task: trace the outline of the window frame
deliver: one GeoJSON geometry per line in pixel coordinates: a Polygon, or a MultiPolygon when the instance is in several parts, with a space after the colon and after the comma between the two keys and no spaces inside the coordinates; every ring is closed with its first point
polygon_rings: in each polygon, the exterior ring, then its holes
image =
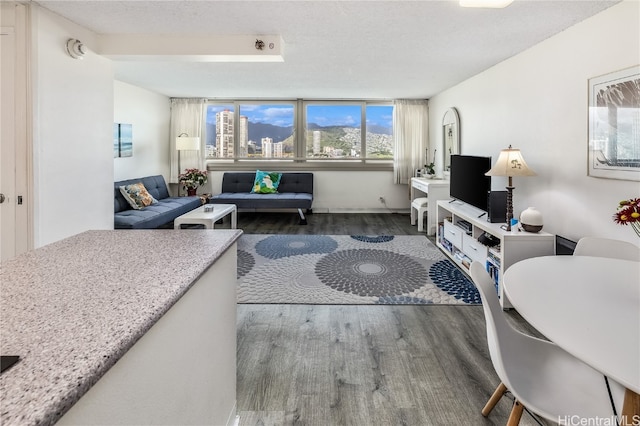
{"type": "MultiPolygon", "coordinates": [[[[367,133],[366,112],[367,106],[389,106],[393,108],[393,100],[358,100],[294,99],[206,99],[205,116],[209,106],[213,104],[228,105],[234,105],[234,152],[238,154],[240,141],[239,136],[240,108],[242,104],[257,105],[276,105],[280,104],[293,105],[293,122],[294,158],[253,158],[236,156],[231,158],[205,157],[207,169],[213,171],[221,171],[248,170],[262,168],[276,169],[285,171],[292,170],[357,170],[384,171],[393,170],[393,158],[384,159],[363,157],[361,153],[366,153],[366,139],[367,133]],[[306,157],[306,105],[360,105],[361,116],[360,121],[360,146],[361,158],[312,158],[306,157]]],[[[203,133],[206,135],[207,126],[205,117],[203,133]]]]}

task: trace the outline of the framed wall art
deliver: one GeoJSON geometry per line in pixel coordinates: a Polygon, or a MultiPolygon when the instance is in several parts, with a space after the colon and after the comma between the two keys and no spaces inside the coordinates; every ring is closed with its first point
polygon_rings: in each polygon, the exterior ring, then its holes
{"type": "Polygon", "coordinates": [[[589,98],[588,175],[594,177],[640,181],[640,65],[590,79],[589,80],[589,98]]]}
{"type": "Polygon", "coordinates": [[[130,124],[114,123],[113,136],[113,142],[114,158],[123,157],[132,157],[133,153],[132,138],[132,125],[130,124]]]}

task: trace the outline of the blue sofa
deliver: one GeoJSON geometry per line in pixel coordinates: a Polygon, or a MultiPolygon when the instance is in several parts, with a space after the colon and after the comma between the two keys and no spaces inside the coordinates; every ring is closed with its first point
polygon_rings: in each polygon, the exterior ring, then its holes
{"type": "Polygon", "coordinates": [[[182,197],[170,197],[164,177],[161,175],[156,175],[136,179],[132,179],[120,181],[114,183],[114,229],[154,229],[171,222],[177,217],[190,211],[202,205],[200,196],[182,197]],[[133,209],[120,192],[119,186],[132,184],[142,182],[147,190],[158,202],[139,210],[133,209]]]}
{"type": "Polygon", "coordinates": [[[300,224],[307,224],[303,209],[309,214],[312,214],[313,192],[313,173],[305,172],[283,172],[278,188],[278,192],[273,194],[267,194],[251,193],[255,178],[255,172],[224,172],[222,182],[222,192],[210,198],[209,203],[216,204],[235,204],[238,209],[297,209],[300,217],[300,224]]]}

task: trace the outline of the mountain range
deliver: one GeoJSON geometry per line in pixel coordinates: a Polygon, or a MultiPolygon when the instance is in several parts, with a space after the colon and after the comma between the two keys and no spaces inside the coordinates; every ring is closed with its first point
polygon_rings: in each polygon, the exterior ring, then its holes
{"type": "MultiPolygon", "coordinates": [[[[249,122],[248,129],[248,133],[249,140],[255,141],[258,146],[261,146],[261,137],[270,137],[275,142],[279,142],[283,141],[292,135],[293,126],[288,126],[284,127],[265,123],[259,123],[249,122]]],[[[319,130],[333,133],[340,129],[347,127],[355,128],[355,126],[323,126],[313,123],[309,123],[307,127],[310,130],[319,130]]],[[[206,145],[215,145],[216,127],[214,123],[207,123],[206,133],[207,137],[206,145]]],[[[368,131],[375,134],[379,134],[392,135],[392,129],[382,126],[376,125],[368,126],[368,131]]]]}

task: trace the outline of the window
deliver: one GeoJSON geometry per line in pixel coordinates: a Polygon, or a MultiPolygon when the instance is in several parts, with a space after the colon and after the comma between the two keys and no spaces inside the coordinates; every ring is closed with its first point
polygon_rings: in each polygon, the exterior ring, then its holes
{"type": "Polygon", "coordinates": [[[361,157],[362,140],[361,135],[361,105],[310,104],[306,105],[305,125],[306,139],[306,158],[326,158],[335,159],[342,158],[352,159],[361,157]]]}
{"type": "Polygon", "coordinates": [[[214,104],[207,106],[206,115],[206,128],[205,132],[206,142],[206,154],[207,158],[235,158],[235,106],[232,104],[214,104]]]}
{"type": "Polygon", "coordinates": [[[366,105],[366,158],[393,159],[393,106],[389,105],[366,105]]]}
{"type": "Polygon", "coordinates": [[[293,158],[295,153],[294,134],[294,104],[246,104],[242,103],[240,107],[239,151],[238,158],[293,158]]]}
{"type": "Polygon", "coordinates": [[[207,158],[244,159],[279,158],[294,158],[294,105],[290,103],[236,103],[211,103],[207,106],[206,119],[206,136],[207,158]]]}
{"type": "Polygon", "coordinates": [[[237,161],[258,160],[276,160],[301,162],[310,161],[342,161],[393,160],[392,146],[393,128],[392,122],[393,106],[391,102],[346,101],[300,101],[232,101],[210,102],[207,107],[206,130],[207,159],[224,159],[237,161]]]}

